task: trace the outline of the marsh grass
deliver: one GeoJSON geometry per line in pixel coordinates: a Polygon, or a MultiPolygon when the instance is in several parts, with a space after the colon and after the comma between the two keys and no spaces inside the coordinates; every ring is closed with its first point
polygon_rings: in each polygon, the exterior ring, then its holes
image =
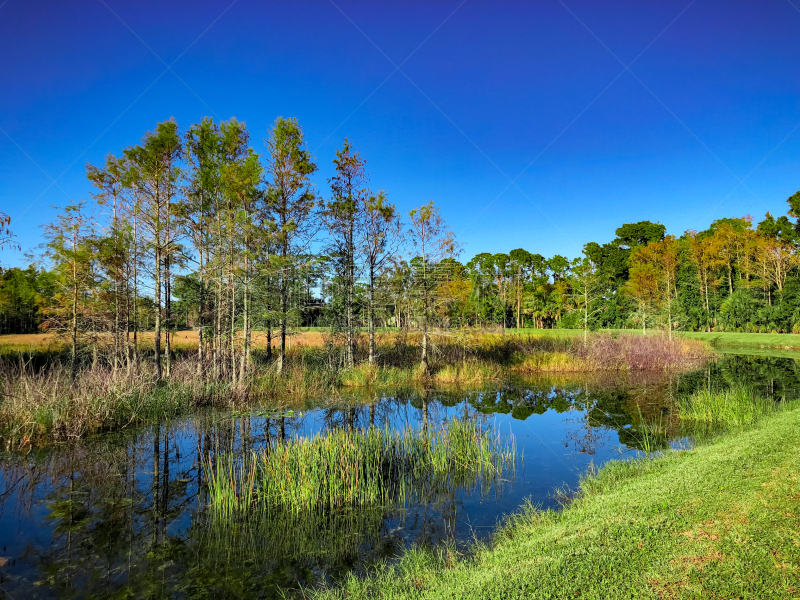
{"type": "Polygon", "coordinates": [[[723,390],[699,390],[686,398],[679,401],[679,417],[684,421],[716,427],[738,427],[752,424],[781,407],[782,403],[760,395],[750,388],[742,386],[738,386],[723,390]]]}
{"type": "Polygon", "coordinates": [[[516,444],[513,436],[504,443],[497,433],[477,422],[452,419],[438,428],[406,429],[401,431],[376,429],[356,430],[337,429],[323,434],[277,442],[244,458],[225,454],[209,456],[206,467],[211,512],[221,518],[251,518],[277,514],[298,515],[335,513],[339,511],[431,502],[438,495],[460,488],[474,489],[478,487],[487,493],[506,471],[514,470],[516,462],[516,444]]]}
{"type": "Polygon", "coordinates": [[[208,408],[225,410],[266,407],[276,409],[300,403],[310,397],[322,395],[329,387],[329,378],[316,369],[303,369],[298,365],[291,366],[287,374],[278,375],[273,368],[262,369],[240,385],[198,376],[198,363],[193,357],[175,359],[170,380],[156,381],[154,364],[143,360],[135,369],[114,369],[106,365],[80,370],[73,381],[68,365],[58,361],[39,367],[28,361],[0,362],[0,439],[9,448],[45,441],[77,439],[93,433],[123,428],[130,425],[163,421],[208,408]]]}
{"type": "Polygon", "coordinates": [[[429,369],[419,368],[419,335],[414,333],[381,334],[376,364],[366,364],[366,340],[359,340],[357,358],[362,364],[350,369],[343,368],[341,349],[330,344],[290,348],[285,369],[280,374],[262,349],[253,350],[253,365],[248,375],[234,385],[225,379],[211,379],[209,365],[199,365],[195,353],[181,346],[174,354],[170,379],[156,384],[154,360],[144,349],[133,367],[113,368],[108,359],[94,360],[91,352],[83,352],[77,376],[73,382],[63,350],[0,353],[0,440],[20,446],[35,441],[74,439],[93,432],[122,428],[131,424],[156,422],[206,407],[227,409],[297,406],[311,399],[336,395],[345,388],[415,388],[442,385],[473,385],[506,380],[515,375],[533,375],[538,373],[655,372],[685,370],[709,358],[703,342],[665,337],[598,334],[587,338],[460,332],[438,332],[432,336],[429,369]]]}

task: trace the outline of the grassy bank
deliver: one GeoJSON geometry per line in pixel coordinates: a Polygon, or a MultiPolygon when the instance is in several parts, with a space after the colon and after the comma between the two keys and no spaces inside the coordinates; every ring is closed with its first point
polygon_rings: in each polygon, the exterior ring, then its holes
{"type": "Polygon", "coordinates": [[[800,350],[800,334],[784,333],[748,333],[726,332],[681,332],[680,335],[685,338],[699,340],[709,343],[714,346],[721,346],[786,349],[791,350],[800,350]]]}
{"type": "Polygon", "coordinates": [[[449,598],[599,598],[800,598],[800,411],[796,408],[773,414],[749,429],[740,429],[690,451],[671,451],[657,458],[612,462],[582,481],[580,495],[562,512],[540,512],[528,506],[499,529],[492,543],[478,547],[471,557],[458,558],[450,551],[411,550],[396,567],[381,566],[366,579],[349,577],[341,587],[312,594],[318,600],[338,598],[449,598]]]}

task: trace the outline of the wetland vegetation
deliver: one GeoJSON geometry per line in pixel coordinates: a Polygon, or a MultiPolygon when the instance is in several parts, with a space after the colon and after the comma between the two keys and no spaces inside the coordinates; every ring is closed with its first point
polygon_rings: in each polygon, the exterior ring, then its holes
{"type": "Polygon", "coordinates": [[[3,589],[17,597],[107,596],[244,597],[469,597],[597,589],[600,596],[719,595],[778,597],[796,587],[797,550],[792,541],[797,481],[791,477],[797,441],[795,401],[800,384],[800,368],[793,359],[727,355],[689,370],[655,373],[647,370],[547,374],[455,387],[343,388],[339,396],[311,400],[295,411],[200,410],[162,424],[130,426],[118,432],[3,454],[0,463],[0,527],[15,534],[4,540],[3,589]],[[701,416],[709,397],[721,408],[732,398],[731,419],[709,424],[680,412],[691,403],[701,416]],[[742,387],[766,409],[750,419],[742,387]],[[315,469],[325,477],[285,478],[278,472],[307,473],[315,469]],[[755,545],[740,547],[735,541],[759,537],[755,545]],[[397,468],[381,471],[389,455],[397,468]],[[405,472],[405,494],[398,493],[405,472]]]}
{"type": "MultiPolygon", "coordinates": [[[[88,434],[126,427],[138,423],[154,423],[205,408],[234,409],[256,408],[273,410],[302,407],[306,401],[328,394],[337,395],[352,387],[374,390],[452,385],[463,387],[541,373],[634,372],[663,373],[685,371],[709,359],[710,353],[701,342],[663,336],[623,336],[606,334],[560,338],[529,335],[430,332],[427,368],[419,367],[419,334],[378,334],[374,354],[376,362],[344,367],[338,360],[338,350],[327,345],[298,347],[288,349],[282,373],[260,349],[252,352],[253,365],[246,377],[236,383],[204,376],[202,364],[190,348],[173,358],[169,380],[159,380],[153,358],[145,355],[131,368],[114,368],[111,364],[86,362],[73,372],[67,359],[55,352],[30,355],[19,353],[0,356],[0,383],[5,400],[0,405],[0,438],[8,447],[75,439],[88,434]]],[[[356,344],[354,357],[367,359],[368,345],[356,344]]]]}
{"type": "MultiPolygon", "coordinates": [[[[677,238],[652,221],[623,224],[609,243],[587,243],[580,258],[544,257],[521,248],[460,262],[461,248],[433,200],[401,216],[385,191],[369,190],[365,160],[347,139],[333,157],[334,173],[321,195],[312,183],[317,167],[297,120],[278,118],[268,133],[264,154],[255,153],[245,123],[206,119],[184,131],[168,120],[101,165],[86,165],[93,197],[67,206],[47,228],[43,265],[0,272],[0,354],[0,526],[17,534],[3,537],[0,587],[14,597],[331,597],[624,597],[785,596],[798,590],[796,435],[798,372],[795,360],[713,355],[708,345],[746,335],[773,335],[765,345],[780,344],[800,328],[799,192],[790,198],[788,217],[722,219],[677,238]]],[[[0,213],[0,246],[14,243],[8,219],[0,213]]]]}

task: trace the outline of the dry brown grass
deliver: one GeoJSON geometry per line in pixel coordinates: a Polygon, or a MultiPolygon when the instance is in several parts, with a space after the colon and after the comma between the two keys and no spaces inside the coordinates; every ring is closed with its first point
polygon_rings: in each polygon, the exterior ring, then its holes
{"type": "MultiPolygon", "coordinates": [[[[6,349],[16,351],[39,350],[53,350],[65,348],[66,338],[53,333],[42,333],[40,334],[22,334],[0,335],[0,349],[6,349]]],[[[287,345],[291,348],[324,347],[324,339],[322,334],[318,332],[299,332],[287,336],[287,345]]],[[[175,349],[196,349],[198,345],[198,331],[179,331],[172,334],[171,343],[175,349]]],[[[261,332],[253,332],[253,347],[260,348],[267,348],[267,335],[261,332]]],[[[138,337],[139,341],[146,347],[152,346],[154,338],[154,332],[139,332],[138,337]]],[[[273,334],[272,347],[279,347],[279,338],[273,334]]]]}
{"type": "Polygon", "coordinates": [[[0,348],[13,351],[42,350],[60,349],[64,344],[63,338],[53,333],[45,333],[41,334],[22,334],[0,335],[0,348]]]}

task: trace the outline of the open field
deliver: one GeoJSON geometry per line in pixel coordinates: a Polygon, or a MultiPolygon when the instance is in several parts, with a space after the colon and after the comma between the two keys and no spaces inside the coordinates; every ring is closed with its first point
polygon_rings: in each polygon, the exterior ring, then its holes
{"type": "Polygon", "coordinates": [[[783,334],[755,333],[721,332],[679,332],[684,337],[705,341],[715,346],[733,346],[759,348],[770,348],[792,350],[800,350],[800,334],[793,334],[787,333],[783,334]]]}
{"type": "MultiPolygon", "coordinates": [[[[676,336],[704,341],[715,347],[719,346],[757,348],[765,348],[800,351],[800,334],[779,333],[705,332],[675,331],[676,336]]],[[[527,329],[507,330],[507,332],[560,338],[583,335],[583,330],[565,329],[551,329],[545,330],[527,329]]],[[[607,333],[625,335],[642,335],[641,330],[637,329],[618,330],[601,330],[607,333]]],[[[656,335],[661,333],[655,329],[651,334],[656,335]]]]}
{"type": "MultiPolygon", "coordinates": [[[[0,349],[4,350],[17,351],[58,349],[64,347],[65,341],[55,334],[47,333],[40,334],[27,334],[5,335],[0,336],[0,349]]],[[[324,345],[323,334],[319,331],[303,331],[287,336],[287,343],[291,347],[319,347],[324,345]]],[[[198,345],[198,331],[177,331],[172,334],[171,341],[175,349],[196,349],[198,345]]],[[[254,331],[252,341],[254,348],[267,348],[267,338],[266,334],[254,331]]],[[[153,332],[140,332],[138,336],[139,342],[144,347],[152,347],[154,336],[153,332]]],[[[272,346],[276,348],[279,344],[279,337],[273,335],[272,346]]]]}
{"type": "Polygon", "coordinates": [[[580,493],[562,512],[542,512],[528,506],[499,529],[492,544],[479,546],[471,556],[459,558],[454,551],[411,549],[396,567],[380,566],[365,580],[350,575],[340,587],[318,592],[317,600],[367,598],[401,599],[616,598],[739,598],[784,599],[800,597],[800,480],[797,457],[800,453],[800,410],[794,408],[765,418],[755,428],[729,433],[713,443],[690,450],[669,451],[661,457],[611,463],[583,480],[580,493]]]}
{"type": "MultiPolygon", "coordinates": [[[[782,349],[791,351],[800,349],[800,334],[739,333],[735,332],[682,332],[676,332],[677,336],[704,341],[714,346],[721,346],[782,349]]],[[[0,335],[0,350],[18,351],[56,349],[61,343],[55,334],[20,334],[18,335],[0,335]]],[[[490,334],[503,335],[527,335],[546,338],[565,339],[583,335],[583,331],[574,329],[537,329],[529,328],[504,330],[497,328],[486,331],[490,334]]],[[[328,330],[324,328],[301,328],[287,336],[287,342],[290,347],[320,347],[324,345],[324,335],[328,330]]],[[[173,333],[172,342],[176,349],[189,349],[197,347],[198,335],[197,331],[178,331],[173,333]]],[[[620,329],[599,331],[594,333],[609,333],[613,335],[641,335],[641,330],[635,329],[620,330],[620,329]]],[[[261,332],[253,332],[253,345],[257,348],[266,348],[266,335],[261,332]]],[[[141,332],[138,337],[145,346],[152,345],[153,332],[141,332]]],[[[388,333],[398,333],[395,329],[378,330],[378,336],[388,333]]],[[[272,344],[275,348],[279,342],[277,335],[273,334],[272,344]]],[[[651,335],[660,335],[660,331],[654,330],[651,335]]]]}

